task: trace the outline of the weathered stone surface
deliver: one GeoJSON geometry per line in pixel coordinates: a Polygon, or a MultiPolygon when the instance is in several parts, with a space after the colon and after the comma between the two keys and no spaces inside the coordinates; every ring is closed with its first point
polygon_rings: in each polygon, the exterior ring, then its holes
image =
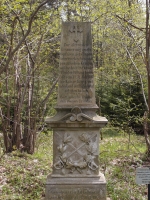
{"type": "Polygon", "coordinates": [[[99,143],[99,132],[95,129],[96,130],[92,129],[90,130],[87,128],[79,128],[77,129],[72,129],[60,130],[58,129],[54,131],[54,146],[53,167],[53,175],[70,176],[76,177],[79,176],[81,177],[86,176],[99,175],[99,143]]]}
{"type": "Polygon", "coordinates": [[[106,182],[104,176],[99,173],[99,137],[100,129],[106,125],[107,119],[96,114],[96,109],[98,108],[95,102],[95,95],[94,82],[92,58],[92,51],[91,28],[90,23],[69,22],[65,22],[62,26],[61,46],[60,63],[60,73],[57,106],[56,105],[57,114],[53,117],[47,117],[46,122],[53,130],[53,170],[51,175],[47,177],[46,188],[46,196],[45,200],[55,200],[59,199],[64,200],[106,200],[106,182]]]}
{"type": "Polygon", "coordinates": [[[87,22],[82,23],[76,22],[64,22],[62,28],[61,40],[60,63],[60,74],[59,83],[57,107],[73,107],[74,105],[79,106],[86,106],[90,107],[96,106],[95,101],[94,78],[93,74],[92,51],[91,27],[91,24],[87,22]]]}
{"type": "Polygon", "coordinates": [[[46,200],[71,200],[106,200],[106,182],[104,177],[103,174],[100,174],[99,178],[79,178],[81,179],[75,178],[54,178],[49,176],[47,180],[46,187],[46,200]]]}
{"type": "Polygon", "coordinates": [[[51,127],[55,127],[55,123],[57,124],[56,126],[58,127],[58,121],[60,126],[59,127],[64,125],[67,126],[74,126],[77,122],[77,126],[79,126],[85,124],[85,126],[99,127],[101,128],[107,123],[107,119],[104,117],[98,116],[96,113],[97,108],[87,108],[81,109],[80,107],[74,106],[76,107],[72,107],[72,109],[64,108],[63,109],[57,108],[57,114],[53,117],[47,117],[45,121],[49,124],[50,121],[51,127]],[[70,125],[73,123],[74,125],[70,125]]]}

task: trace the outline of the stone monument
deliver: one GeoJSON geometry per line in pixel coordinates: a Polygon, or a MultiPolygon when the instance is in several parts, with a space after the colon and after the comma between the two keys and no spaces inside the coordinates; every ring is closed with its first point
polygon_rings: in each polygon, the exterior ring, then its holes
{"type": "Polygon", "coordinates": [[[53,172],[47,177],[46,188],[46,195],[45,200],[106,200],[106,183],[104,175],[99,172],[99,139],[100,129],[106,125],[107,121],[106,117],[101,117],[96,114],[97,106],[95,100],[94,80],[92,58],[92,48],[91,25],[89,22],[64,22],[62,25],[61,44],[60,55],[60,66],[59,64],[60,71],[57,105],[56,107],[57,113],[53,118],[46,118],[46,122],[53,130],[53,172]]]}

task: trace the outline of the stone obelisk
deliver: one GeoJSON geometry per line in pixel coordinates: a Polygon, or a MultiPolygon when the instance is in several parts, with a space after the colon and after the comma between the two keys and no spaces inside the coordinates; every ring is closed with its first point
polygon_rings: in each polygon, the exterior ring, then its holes
{"type": "Polygon", "coordinates": [[[57,105],[56,107],[57,113],[54,117],[46,119],[46,123],[53,129],[53,172],[47,177],[46,188],[46,200],[106,200],[106,183],[104,175],[99,172],[99,139],[100,129],[106,125],[107,119],[96,114],[97,106],[95,100],[94,77],[93,71],[92,54],[91,22],[66,22],[62,24],[61,42],[59,72],[59,81],[57,105]]]}

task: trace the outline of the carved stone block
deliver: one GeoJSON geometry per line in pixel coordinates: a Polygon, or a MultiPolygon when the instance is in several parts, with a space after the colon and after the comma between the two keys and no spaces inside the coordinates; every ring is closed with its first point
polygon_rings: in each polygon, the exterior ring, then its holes
{"type": "Polygon", "coordinates": [[[59,175],[72,176],[81,176],[98,175],[99,173],[99,164],[98,160],[99,152],[99,132],[96,130],[84,128],[80,128],[76,129],[72,128],[74,129],[59,129],[54,131],[54,142],[53,171],[53,175],[55,174],[59,175]]]}
{"type": "Polygon", "coordinates": [[[80,182],[78,178],[58,178],[48,177],[46,185],[46,196],[45,200],[106,200],[106,182],[104,177],[103,174],[100,174],[99,178],[82,178],[81,177],[80,182]]]}
{"type": "Polygon", "coordinates": [[[94,79],[93,72],[92,49],[91,25],[89,22],[80,23],[79,22],[64,22],[62,28],[61,40],[60,57],[60,65],[59,63],[60,74],[58,90],[58,97],[57,102],[58,106],[71,107],[75,105],[81,106],[82,105],[86,105],[90,107],[91,105],[95,105],[95,98],[94,79]]]}

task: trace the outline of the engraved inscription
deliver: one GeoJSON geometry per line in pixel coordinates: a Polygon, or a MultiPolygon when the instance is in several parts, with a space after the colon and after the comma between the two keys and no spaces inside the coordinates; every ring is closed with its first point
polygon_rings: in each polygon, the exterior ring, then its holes
{"type": "Polygon", "coordinates": [[[71,105],[76,103],[76,105],[81,104],[95,104],[94,83],[93,69],[92,54],[92,44],[91,37],[88,37],[85,28],[81,26],[77,23],[76,23],[72,25],[68,29],[62,30],[65,32],[62,36],[61,44],[60,61],[59,67],[60,71],[59,85],[58,94],[58,103],[61,104],[71,104],[71,105]],[[67,34],[67,38],[65,37],[67,34]]]}
{"type": "Polygon", "coordinates": [[[105,190],[102,188],[91,188],[83,187],[69,188],[69,185],[65,187],[67,188],[60,189],[62,188],[52,188],[48,190],[49,197],[48,195],[49,200],[58,200],[56,199],[62,200],[66,199],[71,200],[89,200],[98,200],[102,199],[103,200],[105,196],[105,190]]]}
{"type": "Polygon", "coordinates": [[[86,49],[86,52],[83,54],[79,48],[76,48],[77,52],[77,54],[75,50],[76,49],[71,49],[65,48],[65,50],[63,48],[60,58],[60,68],[61,74],[60,79],[61,84],[59,86],[59,96],[61,100],[61,102],[69,102],[67,103],[74,102],[80,103],[85,102],[92,103],[92,99],[93,95],[92,89],[94,85],[93,78],[92,54],[91,49],[86,49]],[[69,55],[66,53],[62,53],[67,51],[66,50],[69,50],[69,55]]]}

